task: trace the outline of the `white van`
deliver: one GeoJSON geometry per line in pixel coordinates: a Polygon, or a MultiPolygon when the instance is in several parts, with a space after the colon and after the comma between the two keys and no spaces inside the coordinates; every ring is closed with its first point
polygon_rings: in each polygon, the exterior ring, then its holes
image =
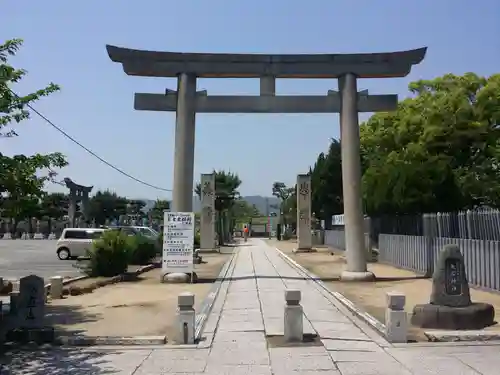
{"type": "Polygon", "coordinates": [[[60,260],[65,260],[74,259],[82,256],[86,256],[88,250],[89,250],[93,240],[99,238],[106,229],[98,228],[65,228],[62,233],[61,236],[57,242],[56,251],[60,260]]]}

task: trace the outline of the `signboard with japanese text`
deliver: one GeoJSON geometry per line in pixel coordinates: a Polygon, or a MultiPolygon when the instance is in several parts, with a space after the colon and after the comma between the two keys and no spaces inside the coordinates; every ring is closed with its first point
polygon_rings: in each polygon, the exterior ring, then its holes
{"type": "Polygon", "coordinates": [[[162,273],[164,274],[176,272],[193,273],[194,231],[195,218],[193,212],[164,212],[163,244],[162,273]]]}

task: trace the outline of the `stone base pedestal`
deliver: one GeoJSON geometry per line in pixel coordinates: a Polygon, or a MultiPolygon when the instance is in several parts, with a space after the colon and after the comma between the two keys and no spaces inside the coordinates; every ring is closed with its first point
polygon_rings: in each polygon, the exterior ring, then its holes
{"type": "Polygon", "coordinates": [[[343,271],[340,277],[341,281],[351,281],[356,282],[375,281],[375,275],[371,272],[367,271],[363,272],[343,271]]]}
{"type": "Polygon", "coordinates": [[[317,250],[312,248],[293,248],[292,251],[294,253],[308,253],[317,252],[317,250]]]}
{"type": "Polygon", "coordinates": [[[484,303],[474,303],[465,307],[453,307],[429,304],[424,304],[416,305],[413,310],[413,314],[411,320],[412,325],[424,328],[460,330],[472,330],[484,328],[493,324],[495,313],[493,305],[484,303]]]}
{"type": "MultiPolygon", "coordinates": [[[[189,273],[181,273],[175,272],[177,273],[173,273],[163,274],[161,278],[161,282],[164,283],[190,283],[191,281],[191,274],[189,273]]],[[[193,273],[193,282],[196,282],[197,278],[197,277],[196,273],[193,273]]]]}

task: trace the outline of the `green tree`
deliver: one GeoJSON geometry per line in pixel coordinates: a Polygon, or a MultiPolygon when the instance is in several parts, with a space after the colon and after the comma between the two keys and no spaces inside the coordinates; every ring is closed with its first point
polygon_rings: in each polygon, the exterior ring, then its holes
{"type": "Polygon", "coordinates": [[[500,206],[500,192],[498,182],[500,177],[499,162],[500,74],[485,78],[467,72],[464,76],[447,75],[431,80],[423,80],[411,83],[409,89],[415,96],[401,101],[396,112],[379,113],[371,117],[360,129],[363,167],[364,171],[363,182],[365,204],[368,212],[376,214],[451,211],[483,205],[500,206]]]}
{"type": "MultiPolygon", "coordinates": [[[[214,171],[215,175],[215,209],[217,213],[218,223],[219,245],[223,245],[225,240],[227,240],[231,228],[234,224],[234,220],[231,216],[231,210],[236,199],[238,199],[240,195],[238,190],[242,182],[237,174],[231,172],[221,171],[214,171]]],[[[201,200],[201,184],[197,183],[194,191],[201,200]]]]}
{"type": "Polygon", "coordinates": [[[142,200],[129,200],[127,206],[127,214],[131,217],[136,220],[139,220],[146,216],[145,211],[144,213],[143,208],[146,206],[146,202],[142,200]]]}
{"type": "Polygon", "coordinates": [[[282,223],[285,225],[293,220],[291,216],[292,211],[291,211],[293,207],[290,206],[290,200],[293,195],[294,197],[295,188],[291,188],[287,187],[285,183],[277,181],[272,184],[272,195],[280,199],[280,212],[282,213],[281,218],[282,223]]]}
{"type": "Polygon", "coordinates": [[[255,205],[250,205],[248,202],[241,198],[235,200],[231,210],[232,210],[232,216],[235,221],[239,223],[246,223],[250,222],[251,218],[260,216],[260,212],[255,205]]]}
{"type": "Polygon", "coordinates": [[[167,200],[163,200],[157,199],[154,204],[152,208],[150,209],[149,214],[152,220],[156,220],[157,222],[162,223],[163,221],[164,215],[164,211],[170,209],[170,202],[167,200]]]}
{"type": "Polygon", "coordinates": [[[311,195],[311,200],[312,210],[318,219],[323,219],[328,227],[331,223],[331,215],[343,213],[342,184],[341,147],[339,140],[332,139],[327,154],[320,153],[314,166],[310,170],[312,190],[311,195]]]}
{"type": "Polygon", "coordinates": [[[108,190],[103,191],[97,191],[95,195],[91,198],[89,203],[90,209],[90,215],[95,221],[97,225],[104,225],[107,220],[118,220],[123,215],[127,215],[127,206],[128,202],[127,198],[118,196],[117,194],[108,190]]]}
{"type": "Polygon", "coordinates": [[[48,232],[51,233],[52,231],[52,220],[61,220],[66,213],[67,215],[69,203],[69,195],[62,193],[50,193],[44,195],[41,200],[40,207],[42,216],[47,219],[48,227],[48,232]]]}
{"type": "Polygon", "coordinates": [[[16,69],[8,63],[8,58],[14,56],[18,51],[23,43],[22,39],[12,39],[0,45],[0,136],[7,137],[17,136],[17,134],[14,129],[5,129],[13,122],[18,123],[30,117],[30,112],[26,109],[34,102],[41,98],[59,90],[59,86],[51,83],[46,87],[28,95],[24,96],[19,96],[13,92],[9,86],[19,82],[28,73],[23,69],[16,69]]]}
{"type": "Polygon", "coordinates": [[[43,155],[37,154],[32,156],[18,155],[11,157],[7,157],[0,154],[0,191],[1,195],[0,206],[3,211],[3,216],[11,219],[11,230],[15,232],[19,221],[29,218],[39,216],[39,202],[44,193],[43,189],[45,184],[53,179],[56,173],[53,169],[55,166],[60,167],[67,165],[65,158],[58,153],[47,155],[43,155]]]}
{"type": "MultiPolygon", "coordinates": [[[[67,161],[61,153],[54,153],[46,155],[36,154],[31,156],[17,155],[11,157],[0,153],[0,206],[3,211],[3,215],[9,217],[13,220],[12,230],[16,228],[18,221],[32,214],[38,214],[37,207],[40,199],[43,195],[43,189],[45,184],[53,179],[57,174],[56,170],[67,165],[67,161]]],[[[19,82],[26,74],[25,70],[15,68],[9,64],[8,59],[16,54],[22,44],[22,39],[12,39],[0,45],[0,137],[12,137],[18,135],[11,125],[31,117],[29,111],[31,104],[43,97],[59,90],[58,86],[52,83],[46,87],[24,96],[17,95],[11,88],[14,84],[19,82]]]]}

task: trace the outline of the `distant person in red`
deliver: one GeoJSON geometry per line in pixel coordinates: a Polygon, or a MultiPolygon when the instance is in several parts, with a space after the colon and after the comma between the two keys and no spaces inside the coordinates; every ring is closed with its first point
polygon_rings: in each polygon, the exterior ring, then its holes
{"type": "Polygon", "coordinates": [[[247,226],[245,225],[243,229],[244,241],[246,242],[248,238],[249,232],[249,230],[247,226]]]}

